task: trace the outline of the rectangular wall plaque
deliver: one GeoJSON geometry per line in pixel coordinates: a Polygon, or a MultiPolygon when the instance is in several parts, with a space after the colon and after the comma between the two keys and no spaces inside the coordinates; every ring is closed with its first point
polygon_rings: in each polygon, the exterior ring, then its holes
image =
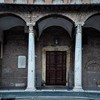
{"type": "Polygon", "coordinates": [[[26,68],[26,56],[18,56],[18,68],[26,68]]]}

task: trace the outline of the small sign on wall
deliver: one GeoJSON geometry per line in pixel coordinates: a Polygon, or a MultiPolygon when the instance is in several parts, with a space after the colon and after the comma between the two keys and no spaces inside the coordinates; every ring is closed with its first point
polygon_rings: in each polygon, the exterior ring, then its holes
{"type": "Polygon", "coordinates": [[[26,56],[18,56],[18,68],[26,68],[26,56]]]}

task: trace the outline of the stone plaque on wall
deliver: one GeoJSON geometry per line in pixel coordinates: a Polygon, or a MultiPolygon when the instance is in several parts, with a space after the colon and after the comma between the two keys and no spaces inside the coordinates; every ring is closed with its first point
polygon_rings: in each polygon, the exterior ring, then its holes
{"type": "Polygon", "coordinates": [[[26,68],[26,56],[18,56],[18,68],[26,68]]]}

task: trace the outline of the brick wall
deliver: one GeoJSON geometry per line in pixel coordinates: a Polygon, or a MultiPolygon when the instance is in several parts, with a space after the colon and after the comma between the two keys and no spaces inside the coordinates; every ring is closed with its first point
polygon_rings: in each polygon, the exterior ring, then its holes
{"type": "Polygon", "coordinates": [[[13,0],[4,0],[5,3],[13,3],[13,0]]]}
{"type": "Polygon", "coordinates": [[[24,88],[26,87],[27,75],[27,60],[26,61],[26,68],[20,68],[19,70],[18,65],[18,56],[23,55],[27,57],[25,58],[27,58],[28,50],[27,38],[28,38],[26,33],[25,35],[23,31],[15,31],[11,30],[9,31],[5,31],[4,36],[4,46],[2,66],[2,77],[1,75],[2,80],[0,88],[4,88],[8,89],[13,88],[24,88]]]}
{"type": "MultiPolygon", "coordinates": [[[[18,2],[20,3],[24,3],[27,4],[25,3],[29,4],[33,4],[36,0],[24,0],[21,2],[21,0],[18,2]]],[[[71,4],[69,3],[76,2],[76,0],[75,0],[63,0],[63,3],[67,4],[67,3],[71,4]]],[[[46,4],[50,4],[53,3],[53,0],[44,0],[45,5],[46,4]]],[[[3,0],[0,2],[10,3],[14,3],[14,0],[4,0],[3,2],[3,0]]],[[[85,3],[90,3],[92,1],[90,0],[83,0],[82,3],[87,4],[85,3]]]]}
{"type": "Polygon", "coordinates": [[[90,0],[83,0],[83,2],[84,4],[89,3],[90,3],[90,0]]]}
{"type": "MultiPolygon", "coordinates": [[[[39,88],[43,88],[41,87],[42,83],[42,48],[48,46],[55,46],[54,39],[58,38],[59,42],[59,44],[57,45],[62,46],[67,46],[72,47],[71,42],[71,40],[67,32],[61,28],[56,28],[58,27],[53,28],[55,27],[51,28],[53,27],[49,28],[45,31],[44,31],[39,39],[38,41],[37,39],[36,46],[36,87],[39,88]]],[[[73,64],[73,60],[71,57],[71,66],[70,71],[72,72],[73,66],[72,62],[73,64]]],[[[73,85],[73,82],[72,81],[70,87],[74,86],[73,85]]],[[[73,76],[69,77],[72,78],[73,78],[73,76]]],[[[74,81],[71,79],[70,79],[70,80],[74,81]]],[[[72,56],[72,51],[71,54],[72,56]]],[[[70,74],[72,75],[72,73],[70,74]]]]}
{"type": "Polygon", "coordinates": [[[33,4],[33,0],[28,0],[28,4],[33,4]]]}
{"type": "Polygon", "coordinates": [[[45,0],[45,3],[48,4],[52,3],[52,0],[45,0]]]}
{"type": "Polygon", "coordinates": [[[84,34],[83,37],[83,41],[84,39],[83,44],[83,88],[86,89],[96,90],[100,90],[100,88],[97,84],[97,80],[98,81],[100,82],[100,76],[99,78],[100,74],[100,33],[97,31],[93,29],[86,29],[83,34],[84,34]]]}
{"type": "Polygon", "coordinates": [[[66,3],[70,3],[71,0],[64,0],[65,5],[66,3]]]}

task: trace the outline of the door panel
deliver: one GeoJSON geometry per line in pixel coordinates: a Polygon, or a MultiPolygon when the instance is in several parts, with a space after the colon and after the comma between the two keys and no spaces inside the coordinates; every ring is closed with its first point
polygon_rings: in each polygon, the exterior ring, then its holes
{"type": "Polygon", "coordinates": [[[47,51],[46,54],[46,85],[66,85],[66,51],[47,51]]]}

